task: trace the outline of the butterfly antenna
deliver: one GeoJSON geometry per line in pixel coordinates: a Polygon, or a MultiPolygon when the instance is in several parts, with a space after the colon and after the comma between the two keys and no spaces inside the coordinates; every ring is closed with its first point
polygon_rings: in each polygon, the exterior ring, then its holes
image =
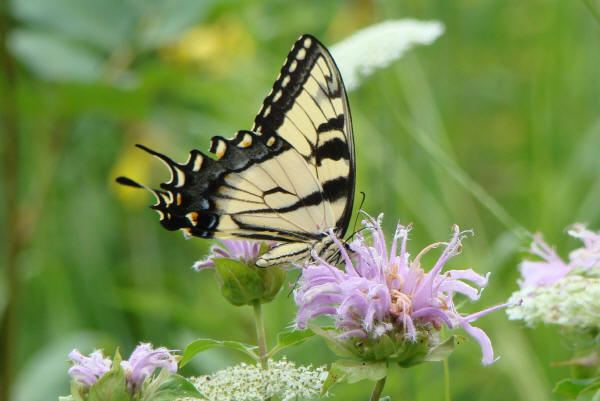
{"type": "Polygon", "coordinates": [[[297,288],[299,281],[302,275],[302,272],[300,272],[300,273],[294,282],[294,284],[291,288],[288,294],[287,295],[288,298],[292,295],[293,291],[297,288]]]}
{"type": "Polygon", "coordinates": [[[345,242],[346,243],[352,239],[356,233],[362,231],[362,229],[356,230],[356,226],[358,221],[359,214],[362,209],[363,206],[366,198],[366,195],[364,191],[360,191],[361,196],[362,194],[362,199],[356,215],[355,220],[353,227],[353,232],[348,238],[345,242]]]}
{"type": "Polygon", "coordinates": [[[353,232],[349,237],[347,241],[344,242],[349,242],[355,235],[361,232],[367,228],[368,227],[363,227],[353,232]]]}

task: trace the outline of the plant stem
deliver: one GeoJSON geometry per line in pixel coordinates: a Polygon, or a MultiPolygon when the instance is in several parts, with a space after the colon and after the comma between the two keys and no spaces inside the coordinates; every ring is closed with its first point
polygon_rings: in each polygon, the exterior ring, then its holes
{"type": "Polygon", "coordinates": [[[387,376],[381,379],[376,383],[370,398],[370,401],[377,401],[379,400],[385,384],[387,376]]]}
{"type": "Polygon", "coordinates": [[[451,401],[450,392],[450,374],[449,367],[447,359],[442,360],[444,375],[444,387],[445,396],[444,400],[447,401],[451,401]]]}
{"type": "Polygon", "coordinates": [[[254,313],[255,321],[257,336],[257,343],[259,350],[259,354],[261,365],[263,369],[267,369],[267,346],[263,319],[262,314],[262,310],[260,301],[255,301],[253,306],[254,308],[254,313]]]}

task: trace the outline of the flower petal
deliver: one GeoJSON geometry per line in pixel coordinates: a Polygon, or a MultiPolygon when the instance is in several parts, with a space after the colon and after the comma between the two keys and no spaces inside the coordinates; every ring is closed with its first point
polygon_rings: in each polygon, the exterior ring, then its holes
{"type": "Polygon", "coordinates": [[[463,318],[459,318],[459,323],[464,330],[478,342],[481,348],[482,352],[482,365],[488,365],[496,361],[498,358],[494,359],[493,350],[490,339],[485,332],[481,329],[473,326],[469,324],[467,320],[463,318]]]}

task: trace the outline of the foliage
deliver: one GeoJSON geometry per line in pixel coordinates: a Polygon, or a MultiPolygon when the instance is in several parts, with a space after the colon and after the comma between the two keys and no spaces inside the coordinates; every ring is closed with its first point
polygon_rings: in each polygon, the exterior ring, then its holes
{"type": "Polygon", "coordinates": [[[583,379],[578,380],[570,379],[565,379],[560,381],[555,387],[553,391],[557,393],[567,397],[571,399],[575,399],[587,392],[597,390],[600,388],[600,378],[596,377],[597,378],[583,379]]]}
{"type": "MultiPolygon", "coordinates": [[[[163,179],[158,166],[132,147],[139,142],[159,148],[183,161],[191,148],[206,150],[211,135],[231,136],[237,129],[248,128],[294,39],[306,31],[330,45],[368,24],[390,18],[411,17],[440,20],[447,26],[444,34],[434,45],[413,50],[402,60],[377,73],[349,95],[355,126],[358,190],[366,193],[365,209],[371,213],[386,210],[389,230],[397,219],[420,227],[418,248],[446,234],[452,222],[476,232],[468,253],[459,257],[457,265],[477,266],[479,272],[493,271],[495,285],[486,290],[490,304],[503,302],[516,286],[520,230],[544,231],[549,243],[559,243],[562,228],[578,220],[600,228],[599,98],[600,26],[583,3],[549,0],[541,8],[537,2],[399,1],[359,2],[191,1],[12,0],[9,11],[12,20],[7,45],[17,67],[13,96],[2,99],[2,113],[13,103],[19,138],[18,149],[2,140],[2,152],[18,157],[16,186],[4,185],[12,172],[3,167],[2,199],[17,190],[18,208],[9,210],[0,202],[2,222],[18,213],[18,225],[9,227],[0,238],[3,274],[9,267],[4,259],[14,238],[18,249],[18,309],[12,360],[14,401],[42,401],[70,392],[65,363],[55,356],[92,344],[111,350],[120,343],[127,354],[140,339],[178,349],[195,337],[222,337],[225,324],[230,340],[253,344],[252,321],[246,307],[236,309],[221,299],[212,272],[192,273],[188,267],[206,253],[210,241],[183,241],[180,235],[164,231],[146,206],[151,199],[115,185],[114,177],[127,172],[144,182],[158,183],[163,179]]],[[[569,352],[556,345],[560,335],[554,327],[530,331],[498,314],[482,319],[482,326],[495,338],[499,362],[481,369],[476,344],[458,347],[451,358],[453,399],[520,400],[555,400],[550,384],[570,375],[567,367],[550,367],[550,362],[569,359],[569,352]]],[[[409,370],[391,369],[385,393],[407,400],[439,399],[443,386],[441,365],[423,364],[409,370]]],[[[206,373],[237,363],[240,355],[207,352],[187,365],[185,375],[206,373]]],[[[270,333],[287,326],[296,307],[283,293],[264,309],[270,333]]],[[[334,358],[321,341],[311,341],[285,352],[298,363],[321,365],[334,358]]],[[[367,399],[372,383],[335,386],[335,398],[349,400],[367,399]]],[[[1,274],[0,313],[4,315],[11,283],[1,274]]],[[[10,84],[3,74],[0,83],[3,94],[10,84]]],[[[297,274],[290,271],[287,278],[293,283],[297,274]]]]}

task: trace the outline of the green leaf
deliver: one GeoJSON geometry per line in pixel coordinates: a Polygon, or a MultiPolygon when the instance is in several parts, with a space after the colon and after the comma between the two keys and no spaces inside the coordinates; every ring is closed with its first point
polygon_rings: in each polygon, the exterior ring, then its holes
{"type": "Polygon", "coordinates": [[[128,2],[117,0],[74,0],[21,0],[12,2],[15,14],[20,18],[31,25],[44,27],[44,29],[81,43],[90,44],[109,52],[131,40],[133,36],[132,31],[138,22],[134,11],[128,2]]]}
{"type": "Polygon", "coordinates": [[[391,397],[390,396],[387,396],[380,398],[379,401],[391,401],[391,397]]]}
{"type": "Polygon", "coordinates": [[[309,338],[313,337],[315,334],[312,330],[308,329],[303,330],[285,331],[279,333],[277,338],[279,343],[276,345],[282,347],[287,346],[299,345],[309,338]]]}
{"type": "Polygon", "coordinates": [[[385,361],[371,362],[352,360],[339,360],[332,365],[332,368],[335,364],[335,368],[344,372],[346,376],[346,381],[350,384],[367,379],[373,381],[377,381],[387,376],[387,365],[385,361]]]}
{"type": "Polygon", "coordinates": [[[387,376],[387,363],[383,361],[377,362],[371,362],[355,360],[338,360],[331,365],[328,376],[324,382],[321,394],[322,396],[334,385],[342,382],[346,382],[350,384],[367,379],[373,381],[377,381],[387,376]]]}
{"type": "Polygon", "coordinates": [[[311,329],[302,330],[286,331],[279,333],[277,339],[277,345],[268,353],[268,357],[272,357],[276,353],[287,347],[291,346],[295,346],[303,343],[309,338],[310,338],[316,335],[311,329]]]}
{"type": "Polygon", "coordinates": [[[327,393],[330,388],[339,383],[345,382],[346,377],[346,373],[341,370],[335,369],[333,363],[323,384],[320,396],[323,397],[327,393]]]}
{"type": "Polygon", "coordinates": [[[251,304],[256,300],[261,299],[264,293],[262,279],[255,269],[250,268],[249,266],[239,261],[226,258],[213,258],[216,268],[217,276],[221,289],[222,295],[232,304],[238,306],[251,304]]]}
{"type": "Polygon", "coordinates": [[[210,339],[198,339],[189,344],[184,351],[182,360],[180,362],[180,366],[185,366],[195,355],[208,349],[220,347],[225,347],[237,350],[242,352],[249,356],[256,361],[260,360],[258,356],[254,351],[258,347],[234,341],[222,341],[210,339]]]}
{"type": "Polygon", "coordinates": [[[85,401],[87,397],[88,390],[87,386],[84,385],[75,380],[71,380],[71,395],[75,401],[85,401]]]}
{"type": "Polygon", "coordinates": [[[199,392],[193,384],[185,378],[179,375],[170,373],[163,369],[161,372],[146,388],[149,394],[143,398],[143,401],[170,401],[187,397],[194,398],[198,398],[207,399],[203,394],[199,392]]]}
{"type": "Polygon", "coordinates": [[[117,349],[113,362],[111,370],[105,374],[95,383],[90,388],[88,401],[131,401],[131,395],[126,386],[126,373],[120,364],[121,358],[118,350],[117,349]]]}
{"type": "Polygon", "coordinates": [[[600,388],[600,376],[595,378],[585,379],[565,379],[558,382],[554,387],[553,392],[557,393],[572,399],[576,399],[584,393],[589,391],[596,390],[600,388]]]}
{"type": "Polygon", "coordinates": [[[72,395],[67,395],[69,396],[59,396],[59,401],[74,401],[74,399],[72,395]]]}
{"type": "Polygon", "coordinates": [[[445,341],[437,346],[431,349],[427,355],[425,356],[424,361],[442,361],[448,358],[449,356],[454,350],[456,346],[467,341],[464,337],[457,335],[453,335],[445,341]]]}
{"type": "Polygon", "coordinates": [[[337,338],[337,333],[331,328],[321,328],[315,325],[309,323],[308,325],[311,330],[317,335],[323,338],[326,342],[330,349],[337,355],[341,357],[348,358],[355,358],[357,355],[353,350],[346,342],[342,341],[337,338]]]}
{"type": "Polygon", "coordinates": [[[36,74],[45,79],[52,81],[91,82],[99,80],[102,76],[102,68],[104,60],[100,55],[80,45],[51,34],[26,30],[16,30],[9,38],[9,47],[16,56],[36,74]]]}

